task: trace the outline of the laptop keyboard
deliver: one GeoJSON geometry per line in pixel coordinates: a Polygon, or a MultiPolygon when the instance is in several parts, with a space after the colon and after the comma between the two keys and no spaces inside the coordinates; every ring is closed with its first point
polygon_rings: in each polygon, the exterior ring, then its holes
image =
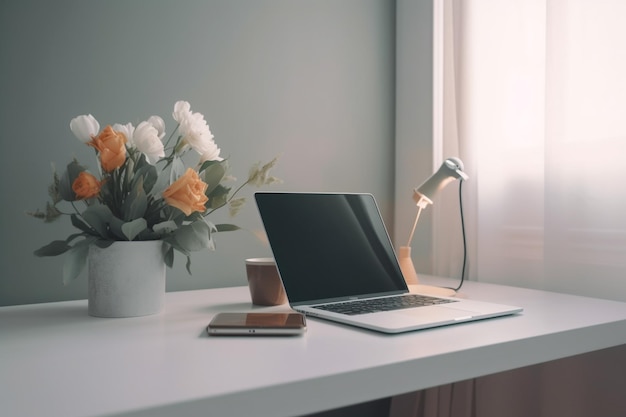
{"type": "Polygon", "coordinates": [[[456,302],[456,300],[452,300],[415,294],[409,294],[400,296],[369,299],[343,302],[313,306],[313,308],[349,315],[355,315],[395,310],[418,307],[444,304],[456,302]]]}

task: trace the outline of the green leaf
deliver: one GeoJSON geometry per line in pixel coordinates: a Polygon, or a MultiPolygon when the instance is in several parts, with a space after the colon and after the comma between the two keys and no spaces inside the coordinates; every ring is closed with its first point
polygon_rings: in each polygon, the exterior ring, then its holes
{"type": "Polygon", "coordinates": [[[186,225],[185,225],[176,230],[174,237],[177,243],[187,252],[196,251],[210,247],[211,240],[210,235],[210,227],[205,221],[197,221],[186,225]]]}
{"type": "Polygon", "coordinates": [[[226,161],[208,160],[202,163],[198,171],[198,172],[202,172],[207,169],[211,166],[218,164],[223,164],[221,163],[226,161]]]}
{"type": "Polygon", "coordinates": [[[74,159],[71,163],[69,163],[59,182],[58,189],[62,199],[68,201],[76,201],[76,195],[72,189],[72,185],[74,181],[82,171],[87,170],[82,166],[74,159]]]}
{"type": "Polygon", "coordinates": [[[227,188],[221,185],[217,185],[210,193],[206,194],[209,198],[209,204],[211,209],[216,209],[223,206],[227,204],[228,200],[228,195],[230,191],[230,188],[227,188]]]}
{"type": "Polygon", "coordinates": [[[122,215],[124,220],[129,221],[143,217],[148,207],[148,199],[143,187],[143,179],[140,178],[138,181],[134,182],[134,187],[128,195],[122,207],[122,215]]]}
{"type": "Polygon", "coordinates": [[[93,244],[94,244],[100,248],[104,249],[110,247],[116,241],[112,240],[108,240],[98,239],[93,242],[93,244]]]}
{"type": "Polygon", "coordinates": [[[162,236],[163,235],[170,233],[176,230],[178,226],[174,221],[170,220],[169,220],[154,225],[152,228],[154,232],[162,236]]]}
{"type": "MultiPolygon", "coordinates": [[[[136,184],[140,178],[143,182],[143,188],[145,193],[150,193],[152,189],[156,183],[158,179],[158,173],[156,167],[145,162],[139,169],[135,168],[135,176],[132,184],[131,185],[133,189],[138,185],[136,184]]],[[[142,158],[142,161],[145,161],[145,158],[142,158]]]]}
{"type": "Polygon", "coordinates": [[[189,256],[187,256],[186,268],[189,275],[192,275],[191,268],[191,257],[189,256]]]}
{"type": "Polygon", "coordinates": [[[142,218],[139,218],[127,223],[122,224],[121,229],[125,237],[130,241],[134,240],[136,236],[140,234],[143,231],[147,229],[147,224],[146,220],[142,218]]]}
{"type": "Polygon", "coordinates": [[[97,204],[88,207],[82,214],[82,216],[86,223],[94,229],[102,238],[107,239],[109,238],[109,228],[108,226],[114,216],[107,205],[97,204]]]}
{"type": "Polygon", "coordinates": [[[165,264],[170,268],[174,267],[173,266],[174,260],[174,247],[170,245],[165,254],[164,257],[165,264]]]}
{"type": "Polygon", "coordinates": [[[162,236],[150,230],[151,229],[147,227],[139,233],[134,240],[139,241],[158,240],[162,240],[162,236]]]}
{"type": "Polygon", "coordinates": [[[221,163],[214,161],[207,161],[201,166],[203,167],[209,162],[213,162],[213,164],[209,165],[202,171],[203,168],[201,168],[202,178],[204,182],[208,185],[206,192],[208,194],[212,192],[220,183],[223,179],[225,175],[226,171],[225,167],[221,163]]]}
{"type": "Polygon", "coordinates": [[[180,245],[178,241],[176,240],[175,235],[172,235],[167,237],[163,238],[163,241],[174,249],[180,252],[185,255],[189,255],[189,253],[186,248],[180,245]]]}
{"type": "Polygon", "coordinates": [[[56,240],[34,251],[34,255],[39,256],[37,257],[56,256],[62,254],[71,249],[72,247],[65,242],[67,241],[56,240]]]}
{"type": "Polygon", "coordinates": [[[218,224],[215,226],[217,232],[226,232],[239,230],[242,229],[238,226],[233,224],[218,224]]]}
{"type": "Polygon", "coordinates": [[[93,235],[93,233],[85,234],[87,233],[76,233],[69,235],[65,240],[67,244],[69,244],[74,240],[78,238],[84,238],[88,236],[93,235]]]}
{"type": "Polygon", "coordinates": [[[144,191],[142,185],[141,191],[137,193],[135,198],[130,207],[130,210],[128,214],[128,219],[133,220],[138,219],[143,217],[146,212],[148,205],[148,200],[147,196],[144,191]]]}
{"type": "Polygon", "coordinates": [[[64,285],[67,285],[75,279],[83,270],[87,262],[88,253],[90,244],[94,242],[97,239],[94,237],[90,237],[74,245],[67,253],[64,260],[63,271],[63,281],[64,285]]]}
{"type": "Polygon", "coordinates": [[[126,237],[122,229],[122,227],[124,223],[124,221],[115,216],[112,216],[109,223],[109,231],[113,236],[116,240],[126,240],[126,237]]]}
{"type": "Polygon", "coordinates": [[[143,170],[148,164],[145,154],[141,153],[140,152],[138,157],[139,158],[137,158],[133,168],[134,176],[135,176],[143,170]]]}
{"type": "Polygon", "coordinates": [[[96,232],[87,224],[76,214],[71,214],[70,216],[72,225],[78,229],[88,234],[92,235],[96,232]]]}

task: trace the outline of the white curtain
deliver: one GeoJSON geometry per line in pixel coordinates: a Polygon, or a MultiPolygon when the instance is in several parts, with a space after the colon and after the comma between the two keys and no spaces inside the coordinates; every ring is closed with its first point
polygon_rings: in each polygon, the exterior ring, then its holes
{"type": "MultiPolygon", "coordinates": [[[[442,0],[444,41],[442,49],[443,70],[441,100],[435,112],[440,111],[442,147],[447,155],[457,152],[465,162],[471,179],[464,184],[470,240],[470,276],[479,280],[622,300],[626,300],[626,97],[626,3],[620,0],[442,0]]],[[[456,211],[435,216],[435,236],[451,236],[452,242],[443,238],[435,241],[435,274],[451,276],[459,270],[458,225],[453,222],[456,211]]],[[[453,199],[444,206],[457,207],[453,199]]]]}
{"type": "MultiPolygon", "coordinates": [[[[457,155],[463,160],[470,178],[463,186],[469,249],[469,275],[473,279],[626,301],[626,85],[626,0],[435,0],[434,110],[435,162],[440,163],[442,157],[457,155]]],[[[581,417],[593,415],[623,415],[626,404],[623,398],[625,347],[434,388],[393,398],[390,416],[399,417],[487,417],[496,416],[581,417]]],[[[461,253],[456,190],[449,185],[434,208],[434,274],[455,277],[461,272],[461,253]]]]}

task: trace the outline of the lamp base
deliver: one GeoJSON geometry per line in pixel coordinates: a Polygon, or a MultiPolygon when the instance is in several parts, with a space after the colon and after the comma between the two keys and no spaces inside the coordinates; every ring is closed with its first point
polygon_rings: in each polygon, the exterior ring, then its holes
{"type": "Polygon", "coordinates": [[[456,291],[450,288],[439,287],[435,286],[419,284],[417,285],[410,285],[409,288],[411,293],[416,293],[430,296],[453,297],[457,295],[456,291]]]}
{"type": "Polygon", "coordinates": [[[401,271],[407,285],[418,285],[418,278],[411,257],[411,247],[407,246],[400,246],[398,253],[398,259],[401,271]]]}
{"type": "Polygon", "coordinates": [[[405,280],[411,291],[411,292],[434,296],[452,297],[456,295],[456,291],[452,289],[434,286],[420,284],[411,258],[411,247],[407,246],[400,246],[398,253],[398,259],[401,270],[405,280]]]}

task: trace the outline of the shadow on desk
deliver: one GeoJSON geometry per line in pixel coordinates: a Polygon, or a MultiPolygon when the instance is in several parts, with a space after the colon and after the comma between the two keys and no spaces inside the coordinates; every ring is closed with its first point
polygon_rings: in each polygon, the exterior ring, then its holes
{"type": "Polygon", "coordinates": [[[391,398],[384,398],[386,399],[377,400],[355,405],[318,413],[301,416],[299,417],[380,417],[389,415],[391,402],[391,398]]]}

